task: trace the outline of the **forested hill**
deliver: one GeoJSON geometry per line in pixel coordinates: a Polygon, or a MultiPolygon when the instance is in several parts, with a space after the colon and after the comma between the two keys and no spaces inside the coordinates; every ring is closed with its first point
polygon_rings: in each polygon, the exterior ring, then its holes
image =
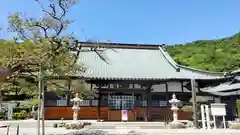
{"type": "Polygon", "coordinates": [[[239,33],[235,35],[227,38],[224,38],[216,40],[201,40],[190,43],[183,44],[171,46],[167,46],[166,48],[169,53],[174,59],[179,64],[196,68],[211,71],[219,71],[217,72],[231,71],[240,68],[240,33],[239,33]]]}
{"type": "MultiPolygon", "coordinates": [[[[190,43],[182,44],[171,46],[166,46],[166,49],[174,59],[179,64],[209,71],[215,71],[219,72],[230,71],[238,69],[240,69],[240,33],[236,34],[236,35],[226,38],[215,40],[201,40],[190,43]]],[[[11,44],[14,42],[10,41],[0,40],[0,49],[9,43],[11,44]]],[[[1,61],[0,64],[1,66],[1,61]]]]}

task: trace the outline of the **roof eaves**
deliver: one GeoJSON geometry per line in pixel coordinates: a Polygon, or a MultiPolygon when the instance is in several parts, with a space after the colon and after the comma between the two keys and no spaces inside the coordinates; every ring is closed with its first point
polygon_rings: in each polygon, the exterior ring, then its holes
{"type": "Polygon", "coordinates": [[[113,48],[111,49],[115,48],[128,49],[150,49],[157,50],[159,46],[163,46],[164,45],[154,44],[136,44],[124,43],[120,43],[104,42],[91,41],[87,42],[78,42],[78,45],[82,47],[85,47],[96,48],[94,49],[99,48],[113,48]]]}
{"type": "MultiPolygon", "coordinates": [[[[116,80],[120,81],[118,80],[124,80],[122,81],[127,80],[125,81],[129,80],[134,81],[132,80],[141,81],[153,81],[168,80],[176,80],[174,79],[181,80],[189,80],[189,78],[183,78],[185,77],[180,78],[176,77],[164,78],[133,78],[135,77],[131,78],[127,78],[113,77],[84,77],[86,81],[87,80],[116,80]]],[[[218,79],[224,79],[220,77],[221,78],[204,78],[203,80],[210,80],[215,79],[213,80],[218,79]]],[[[203,79],[196,79],[198,80],[202,80],[203,79]]]]}
{"type": "Polygon", "coordinates": [[[240,74],[240,69],[232,71],[228,73],[226,74],[228,75],[236,75],[240,74]]]}

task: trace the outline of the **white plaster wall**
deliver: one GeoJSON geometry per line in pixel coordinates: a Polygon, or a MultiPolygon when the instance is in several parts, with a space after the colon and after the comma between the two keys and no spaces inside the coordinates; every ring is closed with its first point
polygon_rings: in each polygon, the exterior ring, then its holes
{"type": "MultiPolygon", "coordinates": [[[[169,82],[167,83],[168,85],[168,91],[171,92],[182,92],[181,83],[179,82],[169,82]]],[[[165,83],[163,84],[154,85],[152,86],[153,92],[166,92],[166,85],[165,83]]],[[[192,92],[187,89],[188,88],[183,87],[183,92],[192,92]]],[[[185,82],[184,84],[186,84],[185,82]]]]}
{"type": "Polygon", "coordinates": [[[161,84],[157,85],[153,85],[152,87],[153,91],[151,92],[166,92],[166,85],[164,84],[161,84]]]}
{"type": "Polygon", "coordinates": [[[168,85],[168,91],[171,92],[182,92],[181,83],[179,82],[171,82],[167,83],[168,85]]]}

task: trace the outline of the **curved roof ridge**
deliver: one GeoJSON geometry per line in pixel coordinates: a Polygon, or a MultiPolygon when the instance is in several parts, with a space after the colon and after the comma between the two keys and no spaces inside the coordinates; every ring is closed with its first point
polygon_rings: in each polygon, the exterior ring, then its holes
{"type": "Polygon", "coordinates": [[[235,70],[231,71],[228,73],[232,75],[233,74],[240,74],[240,69],[235,70]]]}
{"type": "Polygon", "coordinates": [[[180,71],[182,67],[183,68],[194,71],[208,74],[221,75],[223,76],[227,73],[225,72],[215,72],[207,71],[203,70],[190,67],[182,65],[176,63],[169,54],[169,53],[163,50],[161,46],[159,46],[159,49],[160,51],[163,55],[166,60],[173,66],[178,70],[180,71]]]}
{"type": "Polygon", "coordinates": [[[161,53],[164,57],[169,63],[171,65],[175,68],[177,72],[180,72],[180,69],[177,65],[175,61],[171,60],[172,59],[167,57],[169,56],[167,56],[165,51],[163,50],[161,46],[159,46],[159,49],[161,53]]]}
{"type": "Polygon", "coordinates": [[[183,68],[191,70],[198,72],[206,73],[209,74],[222,75],[224,76],[226,73],[227,72],[216,72],[208,71],[200,69],[195,68],[182,65],[177,64],[177,66],[183,68]]]}

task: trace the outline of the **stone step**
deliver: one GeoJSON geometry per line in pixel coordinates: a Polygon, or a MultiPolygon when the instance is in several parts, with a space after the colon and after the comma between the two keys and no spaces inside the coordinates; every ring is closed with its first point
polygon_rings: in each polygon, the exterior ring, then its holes
{"type": "Polygon", "coordinates": [[[138,129],[165,129],[165,127],[163,126],[130,126],[132,127],[126,126],[89,126],[89,129],[133,129],[131,130],[138,129]]]}
{"type": "Polygon", "coordinates": [[[164,125],[164,122],[97,122],[95,123],[91,123],[93,124],[97,124],[112,125],[164,125]]]}
{"type": "Polygon", "coordinates": [[[92,129],[164,129],[165,127],[164,123],[151,123],[145,122],[141,123],[129,122],[111,122],[107,123],[103,122],[98,122],[100,123],[92,123],[92,125],[88,126],[92,129]]]}
{"type": "Polygon", "coordinates": [[[160,127],[158,128],[162,127],[161,128],[166,126],[164,125],[92,125],[90,126],[99,127],[131,127],[129,128],[134,127],[160,127]]]}
{"type": "Polygon", "coordinates": [[[106,126],[113,126],[117,127],[115,126],[121,127],[119,126],[126,127],[133,127],[137,126],[146,127],[152,126],[157,127],[162,127],[166,125],[137,125],[139,124],[133,125],[108,125],[100,124],[98,125],[94,124],[90,125],[93,126],[103,126],[101,127],[106,126]]]}

